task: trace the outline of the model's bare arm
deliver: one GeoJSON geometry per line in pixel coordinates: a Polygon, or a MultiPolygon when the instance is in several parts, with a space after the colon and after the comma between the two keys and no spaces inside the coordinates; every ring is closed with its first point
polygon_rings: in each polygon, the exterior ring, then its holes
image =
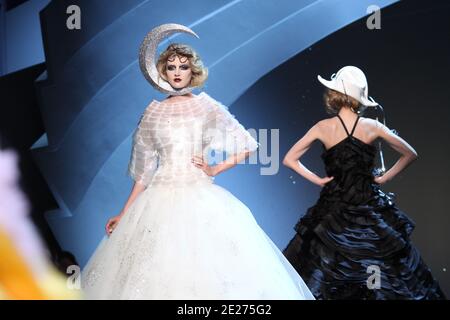
{"type": "Polygon", "coordinates": [[[135,200],[140,193],[145,190],[146,186],[138,182],[135,182],[132,189],[130,194],[123,208],[120,213],[116,216],[109,219],[105,227],[106,232],[109,236],[113,231],[115,227],[116,227],[120,220],[123,216],[128,210],[131,205],[135,200]]]}
{"type": "Polygon", "coordinates": [[[204,161],[204,158],[197,156],[195,156],[191,159],[195,166],[203,170],[207,175],[211,176],[215,176],[233,167],[237,164],[244,160],[249,156],[251,152],[247,151],[241,153],[235,154],[229,157],[224,161],[213,166],[209,166],[207,162],[204,161]]]}
{"type": "Polygon", "coordinates": [[[385,126],[377,121],[376,128],[377,136],[385,141],[395,150],[401,154],[400,158],[398,160],[383,176],[374,178],[376,183],[383,184],[392,179],[401,172],[413,162],[418,157],[417,153],[412,146],[408,144],[405,140],[395,134],[385,126]]]}
{"type": "Polygon", "coordinates": [[[304,166],[299,159],[309,150],[311,146],[314,141],[320,139],[320,125],[316,124],[288,151],[283,160],[283,164],[293,170],[297,173],[313,183],[323,187],[327,183],[333,179],[333,177],[328,177],[322,178],[317,175],[304,166]]]}

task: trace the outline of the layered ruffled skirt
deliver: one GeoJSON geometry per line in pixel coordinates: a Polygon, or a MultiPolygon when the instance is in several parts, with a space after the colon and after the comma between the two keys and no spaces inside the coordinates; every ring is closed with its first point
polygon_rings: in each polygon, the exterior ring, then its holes
{"type": "MultiPolygon", "coordinates": [[[[373,194],[368,200],[359,202],[359,205],[352,205],[349,193],[347,199],[340,194],[337,184],[330,183],[322,192],[318,203],[307,211],[295,227],[296,234],[283,252],[306,282],[317,299],[445,299],[444,295],[419,253],[409,239],[414,227],[414,222],[395,206],[392,195],[383,193],[378,185],[373,185],[373,194]]],[[[365,194],[360,191],[356,195],[365,194]]]]}

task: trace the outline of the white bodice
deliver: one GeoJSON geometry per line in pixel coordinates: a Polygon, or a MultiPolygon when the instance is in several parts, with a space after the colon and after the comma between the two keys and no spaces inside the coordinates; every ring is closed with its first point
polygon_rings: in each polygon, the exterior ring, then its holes
{"type": "Polygon", "coordinates": [[[167,100],[160,102],[153,100],[144,112],[133,136],[133,145],[130,162],[128,168],[128,173],[134,180],[147,186],[152,185],[190,185],[196,183],[211,183],[213,179],[192,163],[191,159],[194,155],[207,157],[211,148],[217,152],[225,152],[229,155],[249,151],[255,151],[259,145],[250,134],[234,117],[225,106],[214,100],[203,92],[198,95],[180,102],[171,102],[167,100]]]}

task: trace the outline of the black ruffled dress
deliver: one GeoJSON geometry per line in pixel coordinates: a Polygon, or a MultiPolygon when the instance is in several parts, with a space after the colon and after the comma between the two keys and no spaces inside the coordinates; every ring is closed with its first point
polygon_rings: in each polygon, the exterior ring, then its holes
{"type": "Polygon", "coordinates": [[[359,117],[356,121],[350,134],[339,116],[348,136],[344,140],[327,150],[322,155],[328,176],[335,177],[322,190],[317,204],[309,209],[295,226],[296,234],[283,253],[299,273],[317,299],[446,299],[442,291],[410,239],[415,224],[407,215],[395,206],[392,193],[385,194],[374,181],[373,171],[375,164],[376,148],[372,145],[367,144],[353,136],[359,117]]]}

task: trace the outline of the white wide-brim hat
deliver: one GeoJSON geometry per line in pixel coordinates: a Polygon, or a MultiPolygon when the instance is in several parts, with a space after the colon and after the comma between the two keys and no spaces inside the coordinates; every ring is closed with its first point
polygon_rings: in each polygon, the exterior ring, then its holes
{"type": "Polygon", "coordinates": [[[368,96],[368,85],[366,77],[362,70],[354,66],[345,66],[336,73],[331,76],[331,80],[327,80],[318,75],[318,79],[322,84],[328,88],[339,92],[347,95],[355,99],[363,105],[366,106],[377,106],[378,104],[372,98],[368,96]]]}

